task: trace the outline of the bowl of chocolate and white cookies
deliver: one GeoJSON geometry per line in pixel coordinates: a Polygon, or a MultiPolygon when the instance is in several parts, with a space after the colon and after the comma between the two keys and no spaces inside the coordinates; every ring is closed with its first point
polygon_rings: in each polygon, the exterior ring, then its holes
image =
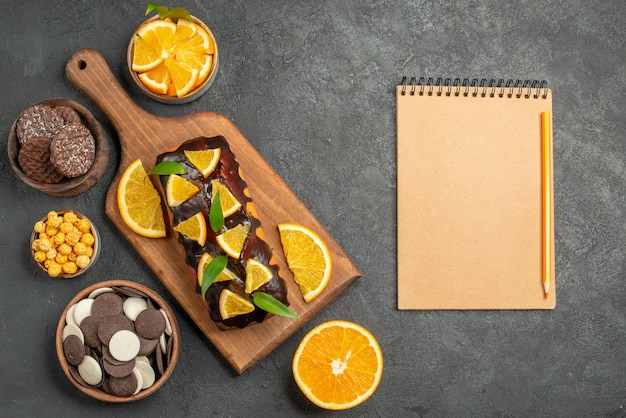
{"type": "Polygon", "coordinates": [[[101,124],[87,109],[75,101],[57,98],[44,100],[29,106],[22,111],[13,124],[9,132],[7,147],[8,156],[13,169],[20,179],[30,186],[46,194],[59,197],[75,196],[91,188],[104,175],[109,158],[109,141],[101,124]]]}
{"type": "Polygon", "coordinates": [[[141,284],[125,280],[110,280],[91,285],[80,292],[68,303],[59,320],[56,333],[56,349],[58,360],[65,375],[75,387],[85,394],[105,402],[119,403],[135,401],[147,397],[159,389],[170,377],[178,360],[180,347],[180,332],[174,313],[164,300],[154,291],[141,284]]]}

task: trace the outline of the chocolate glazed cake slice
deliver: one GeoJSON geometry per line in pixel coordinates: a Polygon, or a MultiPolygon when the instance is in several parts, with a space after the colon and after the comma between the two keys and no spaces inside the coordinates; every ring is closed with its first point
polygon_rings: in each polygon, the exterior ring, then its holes
{"type": "Polygon", "coordinates": [[[177,174],[159,176],[162,192],[168,207],[171,223],[178,232],[178,239],[184,248],[186,260],[196,290],[200,295],[203,272],[209,260],[222,256],[228,256],[227,266],[206,291],[204,300],[211,318],[221,329],[242,328],[254,322],[261,322],[268,316],[267,312],[255,306],[252,301],[254,292],[267,293],[288,306],[287,290],[269,246],[264,240],[264,235],[245,182],[239,172],[239,165],[225,138],[219,136],[209,138],[201,137],[185,142],[178,149],[157,156],[157,164],[166,161],[179,162],[186,172],[176,179],[177,174]],[[223,212],[224,227],[216,233],[210,228],[209,213],[215,192],[219,189],[223,207],[227,196],[236,199],[230,209],[223,212]],[[253,265],[266,273],[268,280],[257,288],[246,287],[246,268],[253,265]],[[237,244],[234,248],[224,248],[223,238],[236,230],[247,232],[240,252],[237,244]],[[198,222],[206,224],[206,237],[188,237],[183,226],[188,219],[190,223],[198,222]],[[195,159],[200,158],[198,151],[219,152],[219,160],[213,170],[195,159]],[[168,181],[172,191],[174,182],[179,184],[178,190],[188,190],[189,196],[177,201],[168,198],[168,181]],[[237,314],[226,318],[221,317],[228,302],[235,302],[237,314]],[[222,299],[222,311],[219,307],[222,299]]]}

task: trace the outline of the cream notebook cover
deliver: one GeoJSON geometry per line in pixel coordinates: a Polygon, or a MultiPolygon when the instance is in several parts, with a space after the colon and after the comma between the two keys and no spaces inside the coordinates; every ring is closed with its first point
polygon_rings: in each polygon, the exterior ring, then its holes
{"type": "MultiPolygon", "coordinates": [[[[552,112],[552,93],[542,82],[458,80],[404,80],[396,88],[397,104],[397,228],[398,308],[420,310],[551,309],[555,307],[552,170],[549,175],[550,193],[547,249],[543,243],[542,128],[541,113],[552,112]],[[552,274],[549,296],[544,296],[542,261],[546,249],[552,274]]],[[[552,161],[551,141],[548,158],[552,161]]]]}

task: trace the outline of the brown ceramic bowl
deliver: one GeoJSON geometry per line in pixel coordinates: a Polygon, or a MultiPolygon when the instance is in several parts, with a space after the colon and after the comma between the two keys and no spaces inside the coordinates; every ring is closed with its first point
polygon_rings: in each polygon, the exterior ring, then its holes
{"type": "Polygon", "coordinates": [[[101,124],[87,109],[75,101],[57,98],[42,100],[35,104],[46,104],[53,107],[62,105],[71,107],[80,115],[82,123],[91,131],[95,141],[95,159],[88,172],[76,178],[64,178],[58,183],[50,184],[39,182],[27,176],[21,168],[18,161],[19,145],[16,132],[17,118],[11,127],[8,138],[7,150],[10,163],[17,176],[28,185],[48,195],[59,197],[68,197],[77,195],[86,191],[98,182],[104,174],[109,160],[110,147],[108,138],[101,124]]]}
{"type": "Polygon", "coordinates": [[[213,63],[206,79],[201,84],[184,96],[180,97],[166,95],[157,93],[146,87],[140,79],[137,72],[132,70],[133,52],[134,42],[140,27],[146,23],[158,19],[158,16],[153,16],[142,23],[132,35],[129,42],[127,50],[127,62],[128,70],[133,80],[140,90],[153,99],[162,103],[171,104],[181,104],[190,102],[198,98],[206,92],[215,79],[219,65],[219,56],[217,44],[214,36],[210,29],[200,20],[192,15],[193,21],[204,29],[215,46],[215,52],[213,56],[213,63]]]}
{"type": "MultiPolygon", "coordinates": [[[[61,273],[56,276],[50,276],[65,279],[75,278],[89,270],[96,262],[100,254],[101,246],[99,233],[95,225],[84,215],[78,212],[70,210],[57,210],[56,213],[61,216],[65,215],[68,212],[72,212],[76,215],[78,219],[86,219],[90,225],[90,233],[94,236],[94,241],[92,247],[93,250],[89,258],[89,264],[83,267],[79,267],[75,273],[61,273]]],[[[33,242],[39,238],[39,233],[33,229],[30,239],[30,257],[43,272],[50,275],[50,273],[43,263],[45,262],[40,262],[35,259],[35,250],[33,247],[33,242]]],[[[46,222],[48,216],[47,214],[38,221],[46,222]]]]}
{"type": "MultiPolygon", "coordinates": [[[[77,389],[85,394],[101,401],[113,403],[122,403],[135,401],[149,396],[155,392],[166,382],[173,372],[180,353],[180,334],[178,325],[172,310],[158,294],[145,286],[134,282],[122,280],[112,280],[98,283],[88,287],[80,292],[68,303],[59,320],[56,333],[56,348],[57,356],[64,374],[77,389]],[[110,393],[113,379],[108,371],[102,371],[102,380],[100,384],[88,385],[78,371],[81,366],[76,367],[67,362],[64,344],[64,330],[69,322],[76,321],[76,317],[86,318],[85,309],[76,307],[79,302],[86,299],[93,299],[111,291],[123,298],[138,297],[148,302],[148,307],[152,306],[163,313],[167,319],[168,326],[162,335],[165,345],[161,342],[156,345],[155,351],[145,356],[137,356],[134,360],[134,369],[139,369],[138,363],[148,361],[155,374],[154,380],[152,385],[128,396],[117,396],[110,393]],[[161,347],[166,347],[165,353],[161,347]]],[[[104,343],[97,348],[90,347],[85,344],[83,348],[90,353],[90,357],[95,359],[101,367],[108,361],[103,359],[106,349],[104,343]]],[[[83,360],[84,364],[95,363],[89,359],[83,360]]],[[[68,330],[76,329],[69,325],[68,330]]],[[[85,336],[85,342],[90,340],[85,336]]],[[[151,380],[144,378],[146,382],[151,380]]],[[[130,374],[138,373],[134,371],[130,374]]]]}

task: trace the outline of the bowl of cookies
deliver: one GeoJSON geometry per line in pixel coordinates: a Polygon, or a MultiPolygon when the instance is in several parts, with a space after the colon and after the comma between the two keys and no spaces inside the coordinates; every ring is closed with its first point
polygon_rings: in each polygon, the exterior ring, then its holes
{"type": "Polygon", "coordinates": [[[109,141],[101,124],[87,109],[75,101],[57,98],[44,100],[29,106],[21,112],[11,127],[8,138],[7,150],[10,163],[17,176],[28,185],[48,195],[60,197],[74,196],[84,192],[93,186],[105,173],[109,158],[109,141]]]}
{"type": "Polygon", "coordinates": [[[85,394],[101,401],[115,403],[132,402],[146,397],[157,391],[170,377],[178,360],[180,347],[180,334],[178,325],[172,310],[156,292],[141,284],[125,280],[109,280],[92,285],[79,292],[67,305],[58,322],[55,341],[57,356],[63,373],[77,389],[85,394]]]}

